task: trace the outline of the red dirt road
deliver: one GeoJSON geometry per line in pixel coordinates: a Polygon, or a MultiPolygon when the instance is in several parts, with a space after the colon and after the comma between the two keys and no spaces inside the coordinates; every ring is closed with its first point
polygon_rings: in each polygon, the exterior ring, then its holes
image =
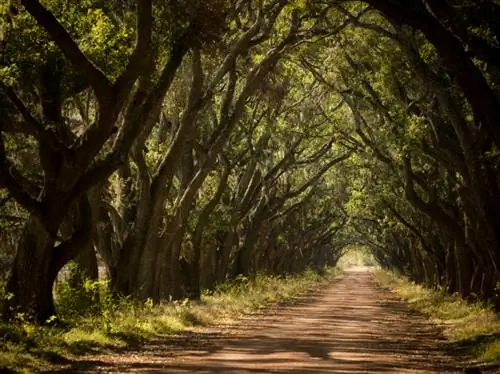
{"type": "Polygon", "coordinates": [[[82,361],[63,372],[146,373],[232,373],[237,374],[260,373],[340,373],[347,374],[370,373],[464,373],[456,357],[449,356],[446,351],[446,344],[437,327],[430,324],[420,315],[411,311],[388,291],[380,289],[368,271],[353,270],[346,272],[342,279],[334,282],[325,289],[291,306],[281,307],[271,314],[249,317],[234,325],[204,329],[188,335],[153,343],[136,352],[93,357],[91,361],[82,361]]]}

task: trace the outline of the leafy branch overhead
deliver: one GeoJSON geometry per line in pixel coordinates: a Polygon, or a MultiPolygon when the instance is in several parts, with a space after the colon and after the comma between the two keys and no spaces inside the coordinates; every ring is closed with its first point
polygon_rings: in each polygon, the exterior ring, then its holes
{"type": "Polygon", "coordinates": [[[105,269],[111,292],[147,302],[200,297],[201,289],[212,289],[225,280],[258,273],[285,274],[336,264],[348,245],[365,245],[382,266],[399,270],[413,280],[496,303],[495,289],[499,274],[499,134],[498,13],[497,3],[444,0],[439,2],[371,0],[362,1],[214,0],[195,2],[145,0],[63,2],[56,0],[13,0],[0,6],[0,235],[0,254],[5,254],[5,290],[13,296],[4,303],[2,317],[8,319],[22,312],[41,324],[56,314],[53,283],[73,260],[88,274],[99,276],[98,265],[105,269]]]}

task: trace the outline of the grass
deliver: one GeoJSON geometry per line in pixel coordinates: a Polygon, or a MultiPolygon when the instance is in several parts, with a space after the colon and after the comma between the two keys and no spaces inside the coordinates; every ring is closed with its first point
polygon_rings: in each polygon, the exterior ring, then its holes
{"type": "MultiPolygon", "coordinates": [[[[96,308],[82,316],[82,309],[78,307],[79,296],[72,295],[70,290],[64,290],[61,299],[63,304],[60,308],[66,325],[58,327],[39,327],[21,319],[16,323],[0,325],[0,373],[7,369],[28,373],[42,369],[49,370],[56,364],[64,363],[80,355],[130,349],[144,343],[149,339],[188,331],[199,326],[231,322],[246,314],[259,312],[278,303],[293,299],[315,289],[321,284],[339,275],[337,269],[329,269],[321,276],[311,270],[301,274],[284,277],[258,275],[250,279],[240,277],[234,281],[223,284],[213,291],[203,293],[201,301],[197,302],[185,300],[154,305],[150,302],[140,303],[128,299],[114,300],[104,293],[100,299],[100,308],[96,312],[96,308]]],[[[93,292],[104,285],[91,286],[93,292]]]]}
{"type": "Polygon", "coordinates": [[[456,294],[450,295],[441,290],[430,289],[412,282],[405,278],[383,270],[379,270],[374,274],[378,282],[382,287],[390,289],[409,304],[411,308],[425,314],[433,322],[443,327],[443,333],[454,345],[457,351],[473,356],[479,361],[496,365],[500,365],[500,320],[498,315],[489,307],[481,303],[469,303],[456,294]]]}

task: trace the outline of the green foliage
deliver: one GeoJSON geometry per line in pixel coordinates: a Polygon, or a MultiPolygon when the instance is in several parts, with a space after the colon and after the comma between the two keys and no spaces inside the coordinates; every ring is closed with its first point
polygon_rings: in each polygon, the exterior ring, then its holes
{"type": "MultiPolygon", "coordinates": [[[[215,292],[223,294],[233,295],[237,295],[243,291],[245,291],[250,283],[250,279],[240,274],[235,278],[231,280],[226,281],[216,286],[215,292]]],[[[213,294],[214,291],[208,291],[208,294],[213,294]]],[[[258,274],[255,279],[260,278],[258,274]]]]}
{"type": "Polygon", "coordinates": [[[106,282],[85,282],[82,290],[74,289],[64,283],[59,285],[58,307],[65,319],[63,325],[48,327],[38,326],[24,320],[21,315],[15,323],[0,325],[0,334],[4,343],[0,348],[0,366],[20,370],[50,369],[51,364],[73,358],[78,355],[112,349],[117,350],[159,336],[182,332],[197,326],[233,321],[243,314],[257,312],[279,302],[292,299],[297,296],[315,289],[320,284],[338,276],[338,271],[329,268],[322,277],[310,270],[298,275],[282,277],[268,276],[260,274],[252,278],[239,277],[236,281],[224,283],[212,292],[205,291],[200,302],[192,302],[187,299],[155,305],[149,300],[142,303],[125,298],[111,297],[106,282]],[[82,296],[95,295],[95,291],[99,291],[99,299],[93,307],[81,302],[82,296]]]}
{"type": "Polygon", "coordinates": [[[339,261],[337,266],[340,268],[343,268],[355,266],[364,266],[373,267],[378,265],[377,261],[367,247],[361,246],[357,246],[353,245],[347,247],[342,250],[343,254],[339,261]]]}
{"type": "Polygon", "coordinates": [[[84,317],[88,317],[96,321],[102,327],[103,331],[109,332],[111,320],[113,315],[118,309],[125,308],[128,304],[126,299],[115,298],[110,291],[109,286],[109,281],[105,279],[94,281],[86,278],[81,286],[74,287],[67,282],[59,283],[57,289],[56,305],[61,318],[67,321],[74,321],[84,317]]]}
{"type": "MultiPolygon", "coordinates": [[[[116,173],[102,186],[98,228],[112,255],[128,252],[127,244],[162,242],[141,253],[139,244],[128,258],[155,258],[157,248],[170,248],[172,261],[187,260],[210,286],[239,271],[252,275],[229,280],[203,296],[204,303],[221,299],[239,312],[258,309],[299,289],[279,290],[280,276],[268,278],[258,272],[290,273],[335,262],[346,244],[359,243],[368,247],[347,247],[341,263],[361,266],[379,263],[440,287],[452,282],[442,274],[467,272],[449,270],[460,238],[471,254],[482,253],[474,262],[476,276],[496,253],[493,221],[497,204],[498,154],[490,135],[484,115],[471,108],[459,86],[442,62],[442,54],[421,32],[388,20],[362,2],[338,2],[325,8],[325,2],[298,0],[283,2],[259,1],[228,2],[223,0],[185,2],[171,1],[155,2],[152,38],[155,60],[150,82],[144,70],[134,90],[115,125],[119,135],[107,137],[97,159],[105,158],[109,147],[120,144],[122,124],[135,117],[134,105],[142,102],[142,89],[157,81],[160,68],[170,59],[172,41],[183,34],[186,46],[199,48],[203,83],[193,100],[189,100],[196,53],[192,49],[179,68],[162,106],[162,116],[143,144],[135,144],[128,170],[116,173]],[[214,206],[195,249],[193,241],[200,215],[213,199],[226,169],[223,160],[227,160],[228,182],[214,206]],[[297,14],[300,18],[300,28],[290,44],[280,46],[297,14]],[[349,157],[314,178],[330,161],[342,155],[349,157]],[[254,28],[261,27],[238,50],[237,40],[254,28]],[[205,177],[199,187],[185,194],[197,174],[205,177]],[[238,95],[247,90],[252,93],[243,98],[244,108],[239,114],[238,95]],[[178,126],[192,120],[192,128],[183,135],[178,126]],[[269,56],[278,51],[278,61],[266,66],[269,56]],[[228,71],[211,81],[228,61],[228,71]],[[145,240],[132,235],[150,229],[145,240]],[[260,289],[262,294],[248,297],[247,290],[260,289]],[[163,214],[153,214],[152,207],[165,207],[163,214]],[[162,164],[167,166],[165,177],[159,178],[162,164]],[[183,149],[178,155],[168,153],[170,149],[183,149]],[[429,212],[429,207],[441,210],[441,215],[429,212]],[[230,269],[234,262],[247,269],[230,269]],[[189,203],[179,209],[184,195],[189,203]]],[[[63,119],[57,123],[41,124],[66,145],[69,151],[59,153],[47,145],[50,160],[40,163],[36,128],[18,131],[24,121],[5,97],[0,98],[3,140],[7,155],[2,174],[18,168],[20,185],[30,187],[23,196],[42,199],[47,188],[42,170],[60,159],[52,174],[60,175],[84,155],[72,154],[91,134],[78,138],[100,118],[94,95],[75,68],[67,62],[54,42],[24,9],[12,18],[5,3],[0,4],[0,80],[13,88],[37,120],[45,116],[43,104],[55,98],[63,104],[63,119]],[[45,97],[45,88],[57,91],[45,97]]],[[[80,287],[59,284],[57,303],[63,319],[81,327],[64,336],[68,345],[91,344],[113,345],[115,333],[139,338],[203,323],[207,320],[186,299],[158,307],[160,296],[142,303],[110,295],[107,282],[85,281],[80,287]]],[[[136,38],[133,2],[87,0],[76,2],[45,0],[42,4],[52,12],[87,57],[113,82],[128,61],[136,38]]],[[[480,61],[472,36],[486,42],[480,49],[497,44],[494,25],[482,6],[466,2],[463,16],[452,15],[445,21],[450,33],[462,30],[456,39],[470,53],[470,59],[494,88],[498,87],[498,73],[491,62],[480,61]]],[[[38,340],[38,331],[19,314],[20,333],[32,342],[38,340]]],[[[9,202],[7,213],[25,224],[27,213],[9,202]]],[[[473,278],[494,286],[498,274],[494,270],[473,278]]],[[[10,263],[13,254],[2,247],[1,263],[10,263]]],[[[3,217],[0,228],[14,238],[20,232],[4,229],[3,217]]],[[[177,279],[181,294],[189,281],[177,279]]],[[[476,281],[475,293],[484,287],[476,281]]],[[[140,121],[148,128],[149,117],[140,121]]],[[[94,160],[88,165],[102,165],[94,160]]]]}

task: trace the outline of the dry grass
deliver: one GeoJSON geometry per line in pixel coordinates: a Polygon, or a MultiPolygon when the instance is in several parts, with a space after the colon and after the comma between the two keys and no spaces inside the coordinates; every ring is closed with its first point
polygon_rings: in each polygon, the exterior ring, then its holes
{"type": "MultiPolygon", "coordinates": [[[[61,363],[78,355],[109,350],[116,350],[134,346],[152,338],[189,330],[196,326],[213,324],[235,320],[245,314],[256,312],[279,302],[291,299],[314,289],[338,275],[336,269],[330,269],[322,277],[310,270],[298,275],[283,277],[277,277],[258,275],[252,279],[241,278],[222,285],[212,292],[205,292],[199,302],[186,301],[168,302],[153,306],[151,302],[139,303],[127,299],[116,301],[106,297],[100,297],[105,301],[98,312],[89,313],[84,316],[71,314],[66,318],[68,325],[62,328],[52,327],[40,327],[21,320],[17,323],[0,325],[0,334],[2,342],[0,349],[0,373],[4,369],[10,369],[20,372],[29,372],[42,369],[49,369],[53,363],[61,363]]],[[[73,305],[71,310],[78,310],[78,305],[73,305]]],[[[71,302],[71,298],[66,294],[67,301],[71,302]]]]}
{"type": "Polygon", "coordinates": [[[500,320],[498,315],[489,307],[481,303],[469,303],[457,295],[450,295],[441,290],[430,289],[414,283],[387,271],[379,270],[374,274],[381,287],[389,288],[409,304],[411,308],[425,314],[433,322],[443,327],[443,332],[448,339],[455,343],[458,348],[463,349],[477,357],[478,360],[496,364],[500,364],[500,320]]]}

